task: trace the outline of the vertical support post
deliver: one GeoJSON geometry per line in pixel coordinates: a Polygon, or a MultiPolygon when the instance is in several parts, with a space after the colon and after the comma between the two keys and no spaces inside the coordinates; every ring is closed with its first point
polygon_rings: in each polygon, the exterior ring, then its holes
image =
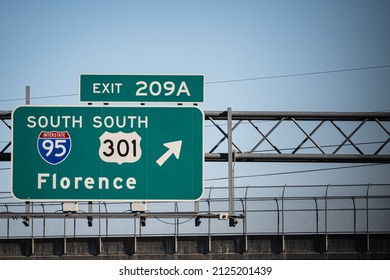
{"type": "Polygon", "coordinates": [[[325,252],[329,251],[328,250],[328,197],[329,183],[326,188],[325,199],[325,252]]]}
{"type": "Polygon", "coordinates": [[[318,237],[319,231],[319,215],[318,202],[316,197],[314,197],[315,204],[316,208],[316,233],[318,237]]]}
{"type": "Polygon", "coordinates": [[[286,185],[284,185],[282,195],[282,242],[281,251],[284,252],[285,250],[285,236],[284,231],[285,233],[284,226],[284,219],[285,221],[284,217],[285,213],[283,212],[285,212],[284,205],[284,201],[286,185]]]}
{"type": "Polygon", "coordinates": [[[280,235],[280,214],[279,205],[278,198],[275,197],[276,208],[277,214],[277,235],[280,235]]]}
{"type": "MultiPolygon", "coordinates": [[[[34,236],[34,218],[31,218],[31,239],[32,241],[31,252],[33,256],[35,253],[35,245],[34,241],[35,243],[34,236]]],[[[31,206],[31,211],[33,214],[34,210],[33,202],[31,206]]]]}
{"type": "Polygon", "coordinates": [[[229,214],[230,216],[234,216],[235,214],[234,197],[234,180],[233,175],[234,177],[233,170],[233,151],[232,142],[233,144],[232,137],[232,111],[230,107],[227,110],[227,124],[228,134],[227,132],[228,138],[228,189],[229,195],[228,193],[229,201],[229,214]]]}
{"type": "Polygon", "coordinates": [[[134,231],[134,254],[137,254],[137,219],[135,215],[133,219],[134,231]]]}
{"type": "Polygon", "coordinates": [[[248,243],[247,226],[247,219],[246,202],[246,198],[245,201],[242,201],[243,207],[244,208],[243,211],[244,215],[243,220],[243,228],[244,246],[244,252],[247,252],[248,250],[248,243]]]}
{"type": "Polygon", "coordinates": [[[354,228],[353,230],[355,235],[356,233],[356,206],[355,199],[354,197],[350,197],[352,198],[353,208],[353,216],[354,214],[353,218],[354,224],[354,228]]]}
{"type": "MultiPolygon", "coordinates": [[[[108,237],[109,228],[108,217],[106,219],[106,232],[105,236],[108,237]]],[[[105,208],[105,213],[107,214],[108,212],[106,202],[103,202],[103,204],[105,208]]]]}
{"type": "Polygon", "coordinates": [[[102,252],[102,243],[101,228],[101,216],[100,218],[101,210],[101,203],[99,200],[98,204],[99,218],[99,241],[98,239],[99,243],[99,254],[103,253],[102,252]]]}
{"type": "Polygon", "coordinates": [[[141,220],[142,216],[140,216],[139,223],[139,234],[140,238],[142,235],[142,229],[141,220]]]}
{"type": "Polygon", "coordinates": [[[11,219],[7,218],[7,239],[9,239],[10,231],[10,220],[11,219]]]}
{"type": "MultiPolygon", "coordinates": [[[[177,253],[178,251],[178,242],[179,226],[179,219],[177,218],[175,218],[175,230],[174,247],[174,253],[177,253]]],[[[178,213],[178,204],[176,201],[174,205],[175,207],[175,213],[178,213]]]]}
{"type": "Polygon", "coordinates": [[[26,105],[30,105],[30,86],[26,86],[25,95],[25,99],[26,105]]]}
{"type": "Polygon", "coordinates": [[[67,249],[66,234],[66,216],[64,216],[64,244],[63,242],[64,250],[64,255],[68,254],[67,253],[67,249]]]}
{"type": "Polygon", "coordinates": [[[366,249],[368,253],[370,250],[370,246],[369,229],[369,193],[370,185],[372,184],[368,184],[367,188],[366,197],[366,249]]]}
{"type": "MultiPolygon", "coordinates": [[[[45,235],[46,231],[46,219],[44,214],[43,220],[43,224],[42,231],[43,231],[42,234],[43,238],[45,238],[46,234],[45,235]]],[[[41,203],[41,205],[43,213],[45,213],[45,208],[43,203],[41,203]]]]}
{"type": "Polygon", "coordinates": [[[74,218],[73,221],[73,227],[74,225],[73,230],[73,238],[76,238],[76,229],[77,225],[76,224],[76,218],[74,218]]]}
{"type": "Polygon", "coordinates": [[[244,235],[245,239],[244,250],[246,253],[248,250],[248,241],[247,218],[247,197],[248,193],[249,185],[246,187],[245,194],[244,211],[244,216],[243,220],[244,224],[243,231],[244,229],[244,235]]]}
{"type": "MultiPolygon", "coordinates": [[[[7,239],[9,239],[10,230],[9,226],[10,228],[10,220],[11,219],[7,218],[7,239]]],[[[8,213],[9,211],[7,203],[5,203],[6,212],[8,213]]]]}
{"type": "Polygon", "coordinates": [[[209,194],[209,197],[207,201],[208,207],[208,239],[208,253],[211,253],[212,249],[211,240],[211,204],[210,206],[211,200],[211,194],[213,187],[214,186],[211,186],[209,194]]]}

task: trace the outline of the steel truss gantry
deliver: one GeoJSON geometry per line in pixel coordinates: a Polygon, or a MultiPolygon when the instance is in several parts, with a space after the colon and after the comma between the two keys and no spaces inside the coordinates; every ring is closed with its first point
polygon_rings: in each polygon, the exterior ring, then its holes
{"type": "MultiPolygon", "coordinates": [[[[230,161],[243,162],[332,162],[365,163],[390,163],[390,112],[271,112],[249,111],[232,111],[229,107],[228,111],[205,111],[205,121],[221,133],[221,137],[205,155],[205,162],[226,162],[230,161]],[[236,138],[242,137],[256,139],[254,146],[244,149],[236,138]],[[242,135],[246,133],[239,129],[244,126],[252,130],[250,136],[242,135]],[[364,138],[364,143],[357,142],[364,138]],[[369,148],[363,149],[362,144],[369,148]],[[266,146],[268,149],[259,150],[266,146]],[[226,139],[228,144],[223,145],[226,139]]],[[[0,161],[11,161],[11,155],[9,151],[12,141],[1,143],[0,150],[0,161]]],[[[0,121],[11,130],[11,111],[0,111],[0,121]]]]}
{"type": "Polygon", "coordinates": [[[205,160],[212,162],[229,161],[229,151],[216,152],[223,142],[231,136],[234,161],[240,162],[343,162],[366,163],[390,163],[390,149],[385,149],[390,140],[390,113],[362,112],[255,112],[226,110],[228,111],[205,111],[205,118],[209,121],[220,131],[223,136],[209,152],[205,154],[205,160]],[[235,141],[236,134],[233,132],[245,124],[249,125],[256,133],[258,140],[253,146],[245,150],[235,141]],[[358,143],[353,138],[370,138],[370,142],[358,143]],[[226,132],[217,121],[227,121],[228,128],[226,132]],[[359,145],[371,145],[370,149],[362,149],[359,145]],[[339,143],[327,142],[337,138],[339,143]],[[270,148],[267,150],[259,150],[266,145],[270,148]],[[319,140],[325,140],[325,144],[320,144],[319,140]],[[232,121],[234,123],[229,130],[229,125],[232,121]],[[260,128],[259,121],[262,126],[268,128],[260,128]],[[329,133],[324,138],[324,132],[329,133]],[[306,123],[310,123],[309,128],[306,123]],[[307,147],[308,143],[312,147],[307,147]],[[305,152],[310,149],[310,153],[305,152]],[[280,141],[282,137],[284,141],[280,141]]]}

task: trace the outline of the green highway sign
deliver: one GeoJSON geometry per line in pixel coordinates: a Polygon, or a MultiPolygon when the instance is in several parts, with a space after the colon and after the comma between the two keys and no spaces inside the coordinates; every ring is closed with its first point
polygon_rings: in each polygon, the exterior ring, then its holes
{"type": "Polygon", "coordinates": [[[15,197],[22,200],[85,200],[89,201],[98,200],[138,201],[159,200],[173,201],[180,200],[197,200],[203,193],[203,112],[196,107],[129,107],[61,106],[20,106],[13,111],[12,168],[12,191],[15,197]]]}
{"type": "Polygon", "coordinates": [[[181,103],[184,102],[196,103],[204,101],[204,75],[138,75],[104,74],[80,74],[80,101],[89,102],[167,102],[181,103]]]}

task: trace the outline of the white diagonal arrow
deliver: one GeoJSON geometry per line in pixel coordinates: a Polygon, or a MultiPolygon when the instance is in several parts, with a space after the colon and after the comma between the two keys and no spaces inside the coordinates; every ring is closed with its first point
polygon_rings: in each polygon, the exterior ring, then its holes
{"type": "Polygon", "coordinates": [[[180,141],[176,141],[165,143],[164,146],[168,148],[168,152],[167,150],[156,162],[159,166],[162,166],[171,155],[174,154],[177,159],[179,159],[182,143],[182,140],[178,140],[180,141]]]}

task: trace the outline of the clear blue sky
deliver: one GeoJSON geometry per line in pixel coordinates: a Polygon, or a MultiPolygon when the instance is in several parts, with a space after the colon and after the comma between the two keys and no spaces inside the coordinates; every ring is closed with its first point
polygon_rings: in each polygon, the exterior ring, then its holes
{"type": "MultiPolygon", "coordinates": [[[[375,66],[390,64],[390,3],[386,1],[122,1],[17,1],[1,0],[0,5],[0,74],[2,78],[0,85],[0,99],[23,98],[25,85],[31,85],[32,97],[68,94],[78,94],[78,77],[80,73],[198,73],[206,75],[206,82],[375,66]]],[[[217,110],[230,106],[237,110],[277,110],[368,111],[389,110],[390,68],[381,69],[278,79],[207,85],[204,109],[217,110]]],[[[32,101],[33,103],[78,104],[78,97],[32,101]]],[[[13,109],[19,102],[0,102],[1,109],[13,109]]]]}
{"type": "MultiPolygon", "coordinates": [[[[212,82],[318,72],[390,65],[390,2],[373,0],[359,1],[138,1],[42,1],[0,0],[0,110],[12,110],[24,100],[7,101],[13,99],[23,99],[26,84],[31,86],[32,104],[78,104],[78,81],[80,73],[178,74],[204,74],[206,83],[206,100],[200,107],[205,110],[224,110],[228,107],[238,110],[273,111],[390,111],[390,67],[366,70],[234,82],[216,83],[212,82]],[[52,96],[67,96],[56,98],[52,96]]],[[[387,166],[336,172],[310,174],[293,177],[273,176],[250,181],[238,180],[237,184],[257,184],[375,182],[389,182],[387,166]]],[[[309,166],[264,164],[250,165],[237,165],[237,175],[275,172],[279,170],[304,169],[309,166]]],[[[205,178],[226,176],[226,166],[219,166],[212,170],[206,170],[205,178]]],[[[2,187],[8,188],[9,171],[0,171],[2,187]]],[[[9,141],[9,134],[1,132],[0,141],[9,141]]]]}

